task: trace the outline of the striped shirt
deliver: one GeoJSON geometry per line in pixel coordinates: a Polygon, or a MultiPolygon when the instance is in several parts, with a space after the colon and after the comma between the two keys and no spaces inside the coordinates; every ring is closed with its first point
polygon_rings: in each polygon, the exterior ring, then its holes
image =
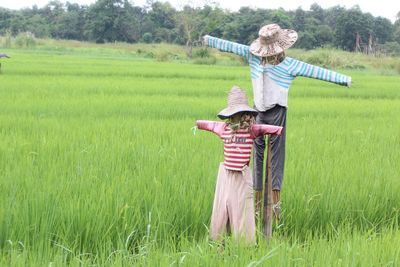
{"type": "Polygon", "coordinates": [[[283,128],[278,126],[253,124],[249,129],[240,129],[235,132],[232,131],[228,123],[222,122],[200,120],[196,122],[199,129],[210,131],[214,133],[220,137],[224,144],[224,165],[226,169],[237,171],[242,171],[245,167],[249,165],[254,139],[260,136],[268,134],[275,134],[280,135],[283,128]]]}
{"type": "Polygon", "coordinates": [[[288,91],[294,79],[299,76],[307,77],[326,81],[341,85],[348,86],[351,84],[351,77],[297,60],[293,58],[287,57],[278,65],[269,65],[271,64],[261,65],[262,58],[258,56],[251,54],[248,46],[206,35],[207,45],[225,52],[230,52],[243,57],[249,62],[251,79],[253,88],[254,104],[258,111],[265,111],[272,108],[276,105],[288,107],[288,91]]]}

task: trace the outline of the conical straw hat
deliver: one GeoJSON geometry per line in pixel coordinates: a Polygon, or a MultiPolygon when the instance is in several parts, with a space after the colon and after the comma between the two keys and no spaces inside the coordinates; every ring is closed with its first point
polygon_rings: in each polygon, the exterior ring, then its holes
{"type": "Polygon", "coordinates": [[[237,86],[233,86],[228,96],[228,107],[222,110],[217,116],[221,119],[226,119],[232,116],[237,113],[242,112],[247,112],[254,113],[254,115],[257,115],[257,111],[254,109],[249,107],[248,102],[246,95],[246,92],[241,89],[237,86]]]}

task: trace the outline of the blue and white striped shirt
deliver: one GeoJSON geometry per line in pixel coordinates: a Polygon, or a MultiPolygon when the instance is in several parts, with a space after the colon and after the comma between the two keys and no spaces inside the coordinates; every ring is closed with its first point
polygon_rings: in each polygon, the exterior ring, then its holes
{"type": "Polygon", "coordinates": [[[249,46],[236,43],[206,35],[207,45],[225,52],[230,52],[245,57],[249,63],[250,67],[251,80],[253,86],[254,104],[258,111],[265,111],[272,108],[276,105],[287,107],[288,101],[288,91],[294,79],[298,76],[313,78],[347,86],[351,84],[351,77],[297,60],[293,58],[287,57],[278,65],[272,65],[268,64],[264,65],[261,64],[262,58],[258,56],[251,54],[249,50],[249,46]]]}

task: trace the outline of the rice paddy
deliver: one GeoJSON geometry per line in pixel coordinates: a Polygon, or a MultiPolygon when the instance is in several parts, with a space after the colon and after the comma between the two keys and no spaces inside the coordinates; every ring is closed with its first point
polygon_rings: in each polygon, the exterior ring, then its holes
{"type": "Polygon", "coordinates": [[[194,135],[192,129],[197,119],[217,120],[216,114],[225,107],[227,93],[234,84],[246,89],[251,102],[252,93],[248,66],[195,65],[185,62],[157,62],[125,53],[54,53],[43,50],[10,50],[5,51],[13,57],[2,61],[0,84],[0,266],[13,266],[238,266],[396,266],[400,264],[400,152],[400,77],[396,75],[382,75],[364,70],[336,70],[353,77],[353,86],[349,88],[298,77],[289,91],[285,176],[282,194],[283,208],[281,225],[275,227],[273,239],[267,244],[258,232],[258,247],[244,247],[228,239],[224,252],[217,252],[217,244],[208,241],[208,229],[218,165],[223,158],[221,141],[212,134],[199,131],[194,135]]]}

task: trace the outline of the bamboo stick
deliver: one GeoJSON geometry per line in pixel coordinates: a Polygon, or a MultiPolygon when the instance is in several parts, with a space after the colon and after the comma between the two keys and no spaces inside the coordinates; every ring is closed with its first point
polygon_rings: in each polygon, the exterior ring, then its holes
{"type": "Polygon", "coordinates": [[[272,235],[272,169],[271,162],[272,158],[271,145],[271,135],[268,135],[268,139],[267,143],[268,145],[267,166],[267,173],[265,181],[264,194],[264,233],[267,239],[271,237],[272,235]]]}

